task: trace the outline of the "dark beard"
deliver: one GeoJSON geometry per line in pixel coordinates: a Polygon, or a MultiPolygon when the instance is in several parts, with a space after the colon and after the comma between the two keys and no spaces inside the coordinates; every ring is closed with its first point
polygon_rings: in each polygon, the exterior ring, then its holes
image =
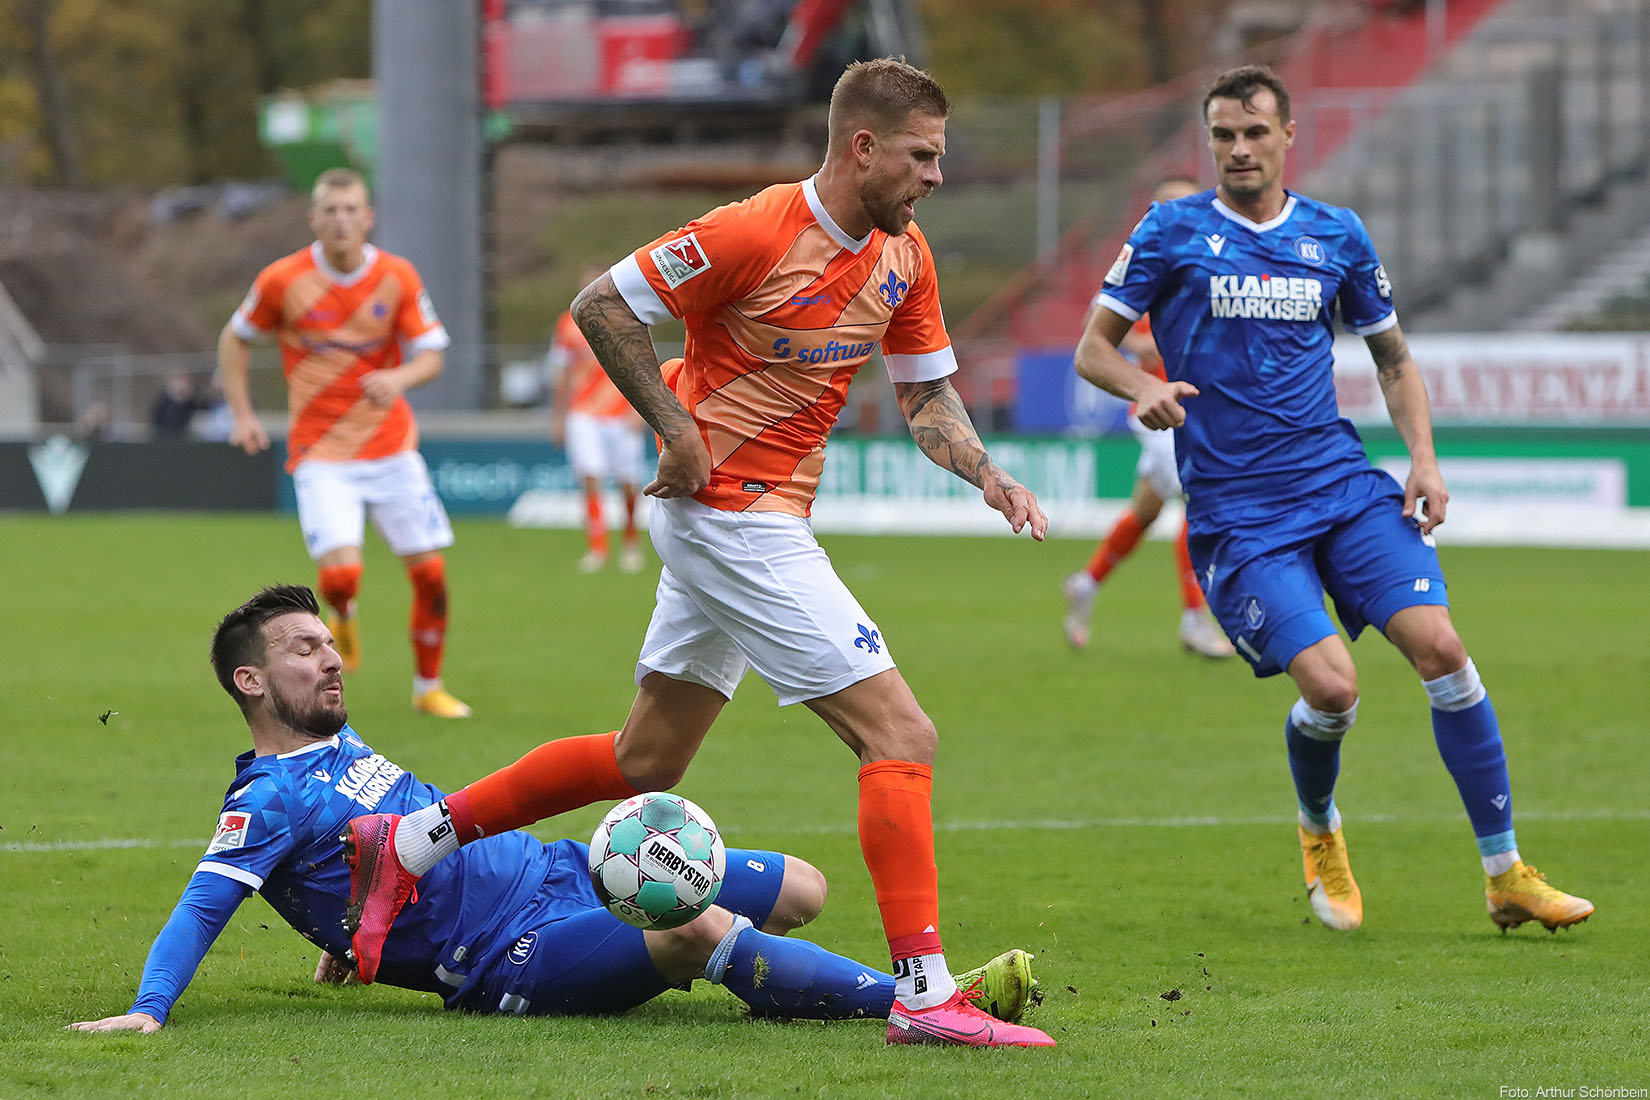
{"type": "Polygon", "coordinates": [[[340,704],[334,709],[318,701],[305,708],[300,708],[278,692],[271,692],[270,700],[274,716],[289,728],[318,740],[329,738],[338,733],[347,721],[347,708],[340,704]]]}

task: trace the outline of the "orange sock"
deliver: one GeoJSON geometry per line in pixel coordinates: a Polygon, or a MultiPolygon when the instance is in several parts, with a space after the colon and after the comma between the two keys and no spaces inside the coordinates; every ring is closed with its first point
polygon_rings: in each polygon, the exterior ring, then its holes
{"type": "Polygon", "coordinates": [[[448,601],[443,558],[437,555],[408,568],[408,575],[414,592],[410,618],[410,632],[418,677],[430,680],[437,679],[440,675],[448,617],[448,601]]]}
{"type": "Polygon", "coordinates": [[[625,485],[623,490],[625,510],[625,522],[623,532],[623,537],[626,544],[631,545],[636,543],[638,534],[636,515],[638,496],[636,487],[632,485],[625,485]]]}
{"type": "Polygon", "coordinates": [[[1145,531],[1144,527],[1132,511],[1126,511],[1105,539],[1096,549],[1087,567],[1088,574],[1098,583],[1103,580],[1115,566],[1135,549],[1145,531]]]}
{"type": "Polygon", "coordinates": [[[893,959],[939,953],[937,872],[931,814],[932,767],[898,760],[881,760],[863,766],[859,772],[860,791],[858,821],[862,851],[868,867],[893,959]]]}
{"type": "Polygon", "coordinates": [[[353,617],[355,601],[362,573],[362,563],[321,566],[318,571],[318,586],[322,601],[345,619],[353,617]]]}
{"type": "Polygon", "coordinates": [[[586,528],[588,548],[593,554],[606,555],[608,548],[606,531],[603,519],[601,497],[599,490],[587,490],[585,495],[586,511],[586,528]]]}
{"type": "Polygon", "coordinates": [[[639,793],[623,777],[616,762],[615,747],[618,731],[562,738],[542,744],[515,762],[471,784],[447,799],[461,843],[525,826],[542,819],[598,801],[618,800],[639,793]]]}
{"type": "Polygon", "coordinates": [[[1190,611],[1200,610],[1207,605],[1190,558],[1187,540],[1187,527],[1184,522],[1179,535],[1175,542],[1175,550],[1181,595],[1184,608],[1190,611]]]}

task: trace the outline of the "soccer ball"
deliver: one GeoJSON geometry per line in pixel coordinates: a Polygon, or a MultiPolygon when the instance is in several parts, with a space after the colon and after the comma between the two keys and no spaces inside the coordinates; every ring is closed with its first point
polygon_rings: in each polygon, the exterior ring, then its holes
{"type": "Polygon", "coordinates": [[[607,909],[624,922],[643,929],[671,929],[688,923],[715,903],[726,867],[726,848],[710,816],[691,801],[669,793],[644,793],[627,799],[608,812],[595,831],[589,847],[589,869],[595,892],[607,909]]]}

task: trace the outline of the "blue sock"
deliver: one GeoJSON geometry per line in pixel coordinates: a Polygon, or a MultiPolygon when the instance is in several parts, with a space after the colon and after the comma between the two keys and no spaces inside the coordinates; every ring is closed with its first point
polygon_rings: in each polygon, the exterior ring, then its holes
{"type": "Polygon", "coordinates": [[[724,986],[749,1005],[754,1015],[812,1019],[887,1018],[893,1006],[896,979],[806,941],[770,935],[736,923],[713,957],[705,977],[724,986]]]}
{"type": "Polygon", "coordinates": [[[1338,776],[1341,742],[1356,717],[1356,703],[1345,713],[1320,712],[1300,698],[1293,706],[1286,724],[1286,744],[1301,815],[1321,832],[1332,831],[1335,814],[1333,791],[1338,776]]]}
{"type": "Polygon", "coordinates": [[[1432,703],[1431,715],[1438,751],[1456,784],[1474,830],[1482,858],[1516,850],[1517,845],[1513,827],[1509,777],[1497,717],[1471,660],[1462,670],[1424,683],[1432,703]]]}

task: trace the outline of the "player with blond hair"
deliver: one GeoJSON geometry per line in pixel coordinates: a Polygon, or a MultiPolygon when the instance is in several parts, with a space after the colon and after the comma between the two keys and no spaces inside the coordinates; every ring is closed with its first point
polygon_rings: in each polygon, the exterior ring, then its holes
{"type": "Polygon", "coordinates": [[[412,263],[367,243],[375,216],[365,178],[351,169],[335,168],[322,173],[314,184],[308,218],[316,241],[266,267],[218,337],[218,359],[224,394],[235,419],[229,442],[252,454],[269,447],[269,438],[253,410],[248,379],[251,343],[273,339],[279,345],[288,392],[289,420],[287,469],[294,479],[300,526],[308,552],[318,566],[318,586],[347,672],[360,667],[361,645],[355,610],[361,575],[365,516],[369,516],[404,565],[413,591],[409,629],[415,662],[412,697],[414,709],[443,718],[469,717],[470,708],[446,690],[441,674],[448,620],[448,597],[443,550],[454,542],[452,528],[418,449],[418,428],[404,393],[439,376],[450,340],[412,263]]]}
{"type": "Polygon", "coordinates": [[[635,669],[638,693],[622,731],[549,741],[512,765],[413,815],[351,823],[358,858],[351,898],[363,914],[353,941],[365,971],[421,872],[466,842],[586,804],[676,784],[745,673],[754,667],[784,704],[805,703],[859,758],[859,834],[898,982],[886,1040],[980,1046],[1054,1044],[1044,1032],[995,1020],[979,1010],[952,977],[941,942],[931,796],[937,733],[894,663],[887,636],[836,574],[807,520],[832,429],[850,381],[879,345],[912,435],[930,459],[976,486],[1013,529],[1043,539],[1047,522],[1033,495],[990,459],[949,379],[957,366],[941,313],[932,251],[913,220],[915,205],[940,185],[949,102],[928,73],[887,58],[850,65],[832,92],[825,164],[805,182],[774,186],[651,241],[617,263],[576,298],[573,312],[605,370],[662,440],[650,520],[653,545],[663,564],[655,608],[635,669]],[[675,316],[687,322],[685,357],[661,368],[647,327],[675,316]]]}

